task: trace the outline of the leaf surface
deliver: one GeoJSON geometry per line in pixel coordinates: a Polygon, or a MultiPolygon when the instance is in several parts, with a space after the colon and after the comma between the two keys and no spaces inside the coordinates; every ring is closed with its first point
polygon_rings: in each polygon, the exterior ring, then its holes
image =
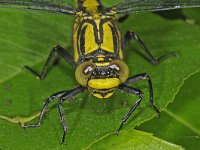
{"type": "MultiPolygon", "coordinates": [[[[74,77],[74,69],[64,61],[62,61],[50,70],[46,78],[42,81],[36,80],[34,76],[28,71],[23,69],[23,65],[28,65],[40,71],[50,51],[54,45],[58,44],[67,49],[73,55],[73,50],[71,44],[71,26],[73,18],[62,15],[29,12],[6,9],[1,9],[0,26],[0,57],[0,115],[6,117],[15,119],[18,117],[25,122],[29,121],[33,117],[39,112],[46,98],[53,93],[66,89],[71,89],[78,85],[74,77]]],[[[103,137],[108,134],[114,133],[121,123],[121,118],[125,115],[137,98],[137,96],[130,95],[123,92],[116,91],[112,98],[103,100],[96,99],[86,92],[63,104],[65,114],[69,129],[67,137],[67,145],[59,145],[62,134],[62,128],[60,124],[56,100],[50,105],[49,109],[44,118],[40,128],[30,129],[25,130],[19,125],[11,120],[6,122],[5,118],[0,120],[0,148],[5,149],[35,149],[82,149],[87,147],[93,142],[103,137]]],[[[183,83],[183,79],[186,79],[199,70],[200,28],[196,25],[190,25],[181,20],[170,20],[164,19],[155,14],[149,13],[131,15],[120,27],[123,33],[128,30],[136,32],[144,41],[154,56],[158,58],[161,55],[172,50],[178,52],[179,58],[170,58],[156,66],[154,66],[144,59],[141,49],[137,46],[136,42],[131,42],[128,49],[125,50],[126,57],[126,61],[130,69],[130,75],[146,72],[151,76],[153,84],[154,90],[155,105],[162,111],[168,103],[172,102],[176,94],[183,83]]],[[[148,105],[148,85],[146,81],[142,81],[137,84],[133,85],[145,92],[143,101],[136,111],[128,121],[123,128],[124,132],[154,117],[155,113],[148,105]]],[[[28,122],[33,123],[37,122],[37,119],[28,122]]]]}
{"type": "Polygon", "coordinates": [[[187,149],[190,150],[194,150],[199,148],[200,144],[200,124],[199,117],[200,95],[199,90],[200,76],[200,72],[194,75],[186,81],[184,85],[180,90],[173,103],[168,106],[161,115],[161,117],[159,120],[153,119],[150,121],[139,126],[138,129],[141,130],[150,132],[154,133],[154,135],[165,140],[181,145],[187,149]],[[158,127],[159,125],[159,129],[158,131],[158,127]]]}
{"type": "Polygon", "coordinates": [[[108,149],[113,150],[124,150],[128,149],[135,150],[147,150],[151,149],[158,150],[182,150],[184,149],[180,146],[178,146],[160,139],[153,136],[152,134],[140,131],[134,130],[135,129],[130,129],[121,132],[120,136],[118,136],[108,135],[99,140],[94,142],[87,148],[85,149],[96,150],[108,149]],[[105,146],[106,144],[106,148],[105,146]]]}

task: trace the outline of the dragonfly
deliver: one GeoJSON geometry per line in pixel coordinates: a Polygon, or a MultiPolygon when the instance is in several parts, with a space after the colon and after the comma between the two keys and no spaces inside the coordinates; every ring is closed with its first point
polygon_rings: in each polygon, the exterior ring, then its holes
{"type": "Polygon", "coordinates": [[[160,111],[154,104],[153,91],[153,87],[151,79],[149,75],[145,73],[141,73],[133,76],[129,76],[129,69],[124,60],[124,51],[131,39],[136,40],[143,50],[152,64],[157,64],[171,56],[175,56],[174,52],[165,54],[156,59],[151,53],[140,37],[135,33],[128,30],[123,38],[118,25],[118,21],[116,18],[117,13],[127,15],[137,13],[146,12],[159,11],[183,8],[198,7],[200,6],[200,0],[126,0],[110,7],[105,7],[100,0],[76,0],[77,6],[75,7],[66,1],[62,0],[0,0],[0,7],[7,8],[11,8],[43,12],[52,13],[65,14],[74,17],[73,32],[72,36],[73,44],[74,56],[71,56],[67,50],[58,45],[52,48],[46,62],[43,67],[42,72],[38,73],[29,66],[24,66],[41,80],[44,79],[48,71],[49,66],[51,62],[57,61],[54,56],[59,55],[69,63],[76,68],[75,73],[75,78],[80,85],[72,89],[57,92],[48,97],[40,113],[40,114],[37,124],[28,124],[24,125],[25,128],[32,127],[38,127],[40,126],[46,109],[53,100],[58,99],[58,108],[63,129],[63,133],[61,143],[65,143],[66,136],[68,129],[62,105],[64,101],[72,99],[75,96],[83,92],[88,91],[94,96],[100,99],[110,98],[113,94],[115,90],[120,90],[137,96],[138,98],[128,111],[124,116],[120,125],[116,132],[118,135],[124,124],[133,113],[142,101],[143,95],[142,91],[129,85],[131,83],[135,83],[141,80],[145,80],[148,82],[149,92],[149,104],[159,117],[160,111]]]}

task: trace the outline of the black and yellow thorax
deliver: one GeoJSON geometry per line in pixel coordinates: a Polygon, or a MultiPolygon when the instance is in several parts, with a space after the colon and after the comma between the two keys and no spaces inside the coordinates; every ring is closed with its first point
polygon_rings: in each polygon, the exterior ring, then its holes
{"type": "Polygon", "coordinates": [[[81,62],[86,60],[95,59],[99,60],[100,61],[108,61],[104,59],[123,59],[122,49],[121,42],[121,35],[117,26],[114,15],[109,15],[104,13],[101,5],[98,1],[94,0],[85,0],[83,4],[79,4],[81,8],[81,11],[77,13],[74,24],[73,29],[73,36],[74,54],[74,58],[76,62],[81,62]]]}

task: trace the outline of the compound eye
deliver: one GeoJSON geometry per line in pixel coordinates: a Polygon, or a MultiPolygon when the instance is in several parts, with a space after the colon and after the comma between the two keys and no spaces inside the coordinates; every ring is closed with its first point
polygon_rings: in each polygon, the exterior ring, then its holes
{"type": "Polygon", "coordinates": [[[75,77],[79,84],[82,85],[86,86],[87,84],[87,82],[90,76],[96,67],[96,65],[92,62],[88,61],[86,62],[81,63],[83,64],[78,65],[78,67],[76,69],[75,73],[75,77]]]}
{"type": "Polygon", "coordinates": [[[127,64],[120,60],[113,60],[110,64],[110,68],[115,70],[117,74],[118,75],[121,82],[122,83],[126,81],[128,79],[129,75],[129,69],[127,65],[127,64]]]}

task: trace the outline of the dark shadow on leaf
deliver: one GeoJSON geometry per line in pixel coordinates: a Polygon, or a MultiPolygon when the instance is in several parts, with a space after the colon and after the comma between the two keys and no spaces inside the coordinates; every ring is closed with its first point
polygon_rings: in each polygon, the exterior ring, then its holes
{"type": "Polygon", "coordinates": [[[173,20],[180,19],[185,20],[186,19],[184,15],[182,13],[181,9],[176,9],[178,10],[169,10],[163,11],[153,12],[156,14],[166,19],[173,20]]]}

